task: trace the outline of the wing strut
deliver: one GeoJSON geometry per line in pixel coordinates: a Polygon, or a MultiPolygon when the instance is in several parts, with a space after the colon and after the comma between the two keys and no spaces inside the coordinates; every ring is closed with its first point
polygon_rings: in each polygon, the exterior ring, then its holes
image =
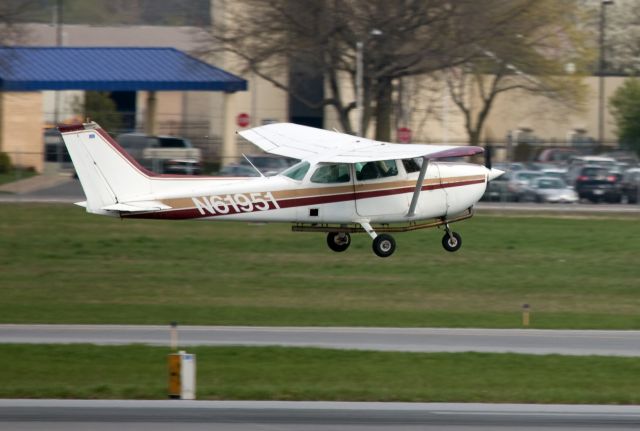
{"type": "Polygon", "coordinates": [[[423,182],[425,177],[429,162],[429,159],[423,157],[423,162],[421,168],[412,199],[409,210],[406,217],[412,217],[415,215],[415,211],[420,193],[422,189],[423,182]]]}

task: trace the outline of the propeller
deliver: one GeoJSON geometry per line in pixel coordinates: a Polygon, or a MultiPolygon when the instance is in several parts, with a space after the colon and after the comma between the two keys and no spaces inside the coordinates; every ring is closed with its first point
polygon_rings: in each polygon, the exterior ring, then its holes
{"type": "Polygon", "coordinates": [[[497,169],[492,169],[492,146],[487,144],[485,147],[484,155],[485,157],[485,166],[488,171],[488,182],[504,174],[504,171],[497,169]]]}
{"type": "Polygon", "coordinates": [[[485,167],[489,170],[493,169],[492,168],[492,157],[491,159],[492,153],[492,146],[488,144],[485,147],[484,151],[485,163],[485,167]]]}

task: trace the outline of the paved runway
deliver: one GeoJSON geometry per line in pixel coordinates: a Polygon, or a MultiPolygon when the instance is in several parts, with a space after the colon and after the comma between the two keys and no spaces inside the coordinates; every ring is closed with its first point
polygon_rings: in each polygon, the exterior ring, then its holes
{"type": "Polygon", "coordinates": [[[383,429],[422,430],[493,430],[497,429],[592,430],[636,430],[640,428],[640,406],[579,406],[549,405],[385,403],[300,402],[212,401],[118,401],[96,400],[0,400],[0,429],[29,430],[119,430],[127,429],[146,430],[198,430],[211,429],[227,431],[245,430],[249,431],[282,430],[379,430],[383,429]]]}
{"type": "MultiPolygon", "coordinates": [[[[234,327],[212,326],[180,326],[179,331],[179,345],[184,346],[205,345],[284,346],[393,351],[436,352],[482,352],[540,354],[630,356],[640,356],[640,331],[572,330],[470,329],[422,328],[350,328],[304,327],[234,327]]],[[[101,325],[12,325],[0,325],[0,343],[69,343],[122,344],[140,343],[154,345],[168,345],[170,338],[169,326],[101,325]]]]}

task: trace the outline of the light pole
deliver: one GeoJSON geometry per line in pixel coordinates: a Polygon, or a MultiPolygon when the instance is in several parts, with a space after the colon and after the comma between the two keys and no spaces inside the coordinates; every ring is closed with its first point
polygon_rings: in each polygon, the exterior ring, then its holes
{"type": "Polygon", "coordinates": [[[361,40],[356,43],[356,109],[357,113],[356,120],[356,127],[357,135],[361,137],[363,136],[363,66],[364,44],[361,40]]]}
{"type": "Polygon", "coordinates": [[[601,147],[604,142],[604,113],[605,83],[604,79],[605,63],[605,46],[604,48],[605,40],[606,18],[606,6],[614,4],[613,0],[601,0],[600,9],[599,34],[599,65],[598,69],[599,81],[599,89],[598,93],[599,97],[598,110],[598,142],[601,147]]]}
{"type": "MultiPolygon", "coordinates": [[[[364,110],[363,102],[364,84],[364,48],[365,42],[361,41],[357,41],[356,44],[356,107],[357,114],[356,119],[357,122],[356,127],[357,135],[362,137],[364,134],[364,126],[363,122],[364,110]]],[[[378,29],[372,29],[369,33],[365,41],[369,40],[371,36],[380,36],[384,33],[378,29]]]]}

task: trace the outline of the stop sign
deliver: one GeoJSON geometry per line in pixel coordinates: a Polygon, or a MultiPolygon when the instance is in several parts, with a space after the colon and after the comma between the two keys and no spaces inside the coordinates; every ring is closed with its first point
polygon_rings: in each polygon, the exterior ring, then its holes
{"type": "Polygon", "coordinates": [[[250,118],[248,114],[246,113],[241,113],[237,115],[236,121],[238,126],[241,127],[247,127],[250,123],[250,118]]]}
{"type": "Polygon", "coordinates": [[[397,138],[399,142],[403,143],[407,143],[411,142],[412,134],[410,129],[406,127],[401,127],[397,129],[397,138]]]}

